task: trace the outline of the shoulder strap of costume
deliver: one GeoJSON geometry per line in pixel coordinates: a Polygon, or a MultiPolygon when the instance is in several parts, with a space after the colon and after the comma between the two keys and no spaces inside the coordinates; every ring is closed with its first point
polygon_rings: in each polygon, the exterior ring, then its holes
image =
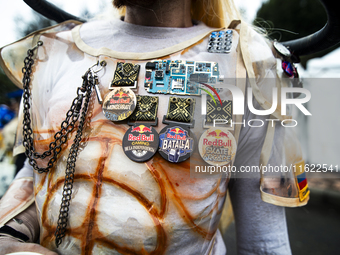
{"type": "MultiPolygon", "coordinates": [[[[236,80],[236,86],[241,89],[244,95],[245,95],[247,76],[247,74],[245,66],[243,61],[242,54],[240,47],[240,45],[238,42],[237,52],[236,75],[237,79],[236,80]]],[[[222,233],[225,232],[234,219],[232,207],[230,197],[228,192],[225,203],[224,204],[220,222],[219,225],[219,229],[220,229],[222,233]]],[[[235,127],[234,136],[237,144],[238,144],[239,136],[240,135],[241,125],[235,125],[235,127]]],[[[229,28],[235,29],[240,22],[241,21],[234,21],[236,22],[232,22],[229,28]]],[[[239,123],[242,122],[243,115],[236,115],[235,122],[239,123]]],[[[235,156],[231,164],[233,164],[236,157],[235,156]]]]}
{"type": "Polygon", "coordinates": [[[14,84],[20,88],[22,88],[22,82],[23,75],[21,70],[23,66],[24,60],[27,55],[27,50],[35,46],[41,35],[45,33],[52,33],[64,31],[72,29],[76,25],[81,23],[77,21],[70,20],[65,22],[46,28],[36,31],[19,40],[15,42],[5,46],[0,49],[0,65],[6,74],[14,84]]]}
{"type": "MultiPolygon", "coordinates": [[[[237,58],[236,75],[236,86],[242,90],[244,96],[245,94],[247,73],[243,60],[242,53],[240,48],[240,44],[239,43],[237,48],[238,50],[237,58]]],[[[239,136],[241,128],[241,125],[236,125],[235,128],[235,134],[234,134],[237,144],[238,142],[239,136]]],[[[242,122],[243,115],[236,115],[236,122],[238,123],[242,122]]]]}
{"type": "MultiPolygon", "coordinates": [[[[249,51],[249,28],[247,24],[243,23],[242,25],[241,23],[240,38],[241,38],[240,43],[242,54],[248,75],[250,84],[255,98],[264,110],[267,110],[271,108],[271,103],[267,101],[265,97],[262,94],[257,84],[255,79],[256,77],[249,51]]],[[[281,120],[287,119],[291,119],[291,116],[282,116],[280,112],[280,108],[277,108],[272,115],[281,120]]]]}

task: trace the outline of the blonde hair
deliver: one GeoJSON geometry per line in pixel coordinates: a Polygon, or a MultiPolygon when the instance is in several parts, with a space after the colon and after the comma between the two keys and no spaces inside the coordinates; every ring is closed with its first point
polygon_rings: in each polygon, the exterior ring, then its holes
{"type": "MultiPolygon", "coordinates": [[[[219,28],[228,27],[232,20],[241,20],[240,15],[233,1],[234,0],[192,0],[191,11],[191,17],[195,20],[204,22],[207,26],[219,28]]],[[[118,13],[120,16],[124,16],[126,10],[125,6],[118,9],[118,13]]]]}
{"type": "Polygon", "coordinates": [[[221,28],[224,27],[228,27],[232,20],[241,20],[240,15],[233,1],[231,0],[193,0],[191,8],[191,14],[193,19],[202,21],[207,25],[211,27],[221,28]]]}

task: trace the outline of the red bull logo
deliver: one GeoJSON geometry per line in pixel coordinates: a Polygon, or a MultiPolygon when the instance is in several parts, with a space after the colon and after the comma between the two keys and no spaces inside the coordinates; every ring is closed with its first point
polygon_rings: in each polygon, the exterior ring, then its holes
{"type": "Polygon", "coordinates": [[[120,89],[118,93],[114,94],[111,98],[109,102],[111,103],[109,104],[129,104],[131,102],[131,98],[129,94],[127,93],[122,89],[120,89]]]}
{"type": "Polygon", "coordinates": [[[206,146],[214,146],[227,147],[231,147],[232,145],[232,144],[231,140],[229,140],[225,142],[223,140],[217,139],[214,141],[210,141],[206,138],[204,138],[203,141],[203,145],[206,146]]]}
{"type": "Polygon", "coordinates": [[[169,132],[174,132],[176,134],[184,134],[184,131],[179,128],[173,128],[175,129],[170,129],[169,132]]]}
{"type": "Polygon", "coordinates": [[[171,139],[182,140],[186,140],[186,136],[184,134],[183,136],[176,134],[178,135],[174,134],[176,135],[171,135],[169,132],[166,137],[166,138],[171,139]]]}
{"type": "Polygon", "coordinates": [[[186,140],[187,136],[185,135],[185,131],[181,130],[183,129],[177,128],[172,128],[174,129],[170,129],[166,136],[166,138],[171,139],[182,140],[186,140]]]}
{"type": "Polygon", "coordinates": [[[129,97],[125,99],[124,98],[120,98],[116,100],[114,99],[110,99],[110,104],[129,104],[131,100],[129,97]]]}
{"type": "Polygon", "coordinates": [[[220,132],[219,135],[220,137],[224,137],[229,138],[228,134],[224,133],[225,132],[220,132]]]}
{"type": "Polygon", "coordinates": [[[222,131],[217,129],[207,133],[207,137],[211,137],[220,138],[224,137],[229,138],[229,135],[226,133],[222,131]]]}
{"type": "Polygon", "coordinates": [[[142,125],[138,126],[132,129],[131,132],[136,132],[143,133],[147,132],[151,133],[152,132],[151,127],[143,126],[145,125],[142,125]]]}
{"type": "Polygon", "coordinates": [[[122,98],[124,97],[128,97],[130,96],[122,91],[119,91],[119,93],[115,94],[114,97],[122,98]]]}
{"type": "Polygon", "coordinates": [[[129,134],[128,139],[128,141],[142,141],[153,142],[154,140],[154,135],[152,134],[149,136],[148,136],[144,134],[140,134],[137,136],[132,135],[134,134],[129,134]]]}
{"type": "Polygon", "coordinates": [[[213,136],[211,137],[217,137],[217,135],[216,131],[210,131],[212,132],[208,132],[207,137],[213,136]]]}

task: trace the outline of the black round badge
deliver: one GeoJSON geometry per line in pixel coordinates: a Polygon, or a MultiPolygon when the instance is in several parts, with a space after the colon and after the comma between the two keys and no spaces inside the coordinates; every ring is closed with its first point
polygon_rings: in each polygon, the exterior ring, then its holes
{"type": "Polygon", "coordinates": [[[163,128],[159,134],[159,152],[162,157],[170,162],[177,163],[182,162],[188,159],[192,154],[196,145],[196,142],[194,136],[190,130],[181,126],[176,125],[168,126],[163,128]]]}
{"type": "Polygon", "coordinates": [[[134,161],[139,162],[143,162],[147,161],[152,158],[157,151],[159,143],[159,137],[157,132],[152,126],[138,125],[129,128],[123,137],[123,141],[122,146],[125,153],[127,157],[134,161]]]}
{"type": "Polygon", "coordinates": [[[102,109],[104,114],[106,118],[112,121],[119,121],[127,119],[133,112],[135,110],[137,101],[136,102],[136,97],[133,91],[128,88],[116,87],[104,98],[102,109]]]}

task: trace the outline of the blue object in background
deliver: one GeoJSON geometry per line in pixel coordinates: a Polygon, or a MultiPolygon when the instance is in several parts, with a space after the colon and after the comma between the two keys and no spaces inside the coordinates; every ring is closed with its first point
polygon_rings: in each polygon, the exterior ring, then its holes
{"type": "Polygon", "coordinates": [[[21,89],[17,90],[12,92],[10,92],[5,95],[9,98],[21,98],[22,94],[23,94],[23,90],[21,89]]]}
{"type": "Polygon", "coordinates": [[[4,105],[0,105],[0,129],[1,129],[15,117],[15,112],[9,109],[9,107],[3,104],[4,105]]]}

